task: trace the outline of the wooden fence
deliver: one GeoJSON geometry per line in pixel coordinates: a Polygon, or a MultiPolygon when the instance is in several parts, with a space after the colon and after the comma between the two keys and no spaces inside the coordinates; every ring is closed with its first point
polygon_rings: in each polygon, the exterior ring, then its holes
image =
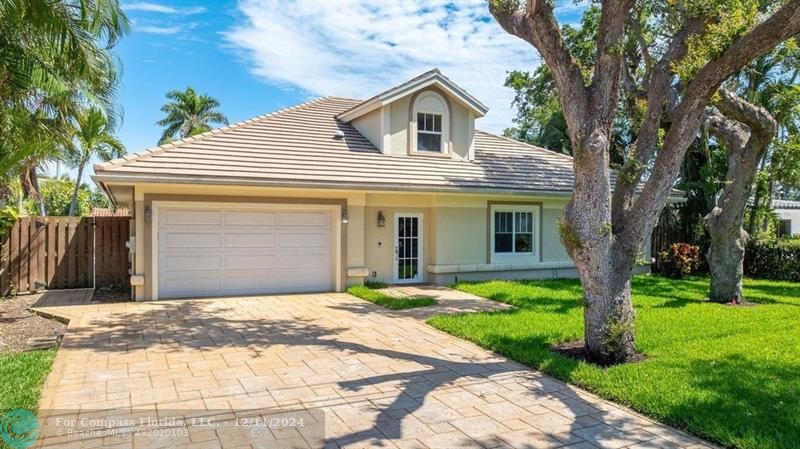
{"type": "Polygon", "coordinates": [[[13,225],[0,250],[0,295],[4,296],[18,292],[28,292],[43,289],[57,289],[120,286],[127,286],[129,264],[126,243],[129,237],[129,217],[22,217],[13,225]]]}
{"type": "Polygon", "coordinates": [[[658,224],[653,230],[651,241],[651,255],[654,259],[654,263],[650,267],[656,273],[661,272],[661,267],[658,257],[660,253],[669,249],[672,244],[679,242],[689,242],[692,236],[690,230],[684,228],[680,224],[675,210],[666,210],[671,206],[667,206],[664,211],[660,214],[658,224]]]}

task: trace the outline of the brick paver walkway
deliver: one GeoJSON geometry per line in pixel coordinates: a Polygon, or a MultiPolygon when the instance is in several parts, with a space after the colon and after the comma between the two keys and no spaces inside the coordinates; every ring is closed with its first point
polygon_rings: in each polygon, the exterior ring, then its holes
{"type": "Polygon", "coordinates": [[[324,415],[326,447],[437,448],[475,447],[492,448],[641,448],[708,447],[698,440],[647,419],[428,326],[421,319],[433,312],[498,308],[493,303],[461,293],[438,289],[426,293],[438,295],[441,305],[425,311],[388,311],[345,294],[325,294],[44,307],[45,312],[70,318],[68,330],[42,395],[40,418],[44,420],[39,446],[86,447],[305,447],[323,444],[313,432],[285,422],[260,430],[246,425],[226,426],[240,417],[275,416],[276,410],[292,410],[292,417],[305,417],[310,424],[324,415]],[[168,423],[175,435],[147,435],[140,424],[123,423],[124,418],[164,419],[179,414],[185,421],[168,423]],[[66,435],[67,418],[83,419],[94,432],[66,435]],[[188,421],[193,417],[214,417],[214,426],[194,425],[188,421]]]}

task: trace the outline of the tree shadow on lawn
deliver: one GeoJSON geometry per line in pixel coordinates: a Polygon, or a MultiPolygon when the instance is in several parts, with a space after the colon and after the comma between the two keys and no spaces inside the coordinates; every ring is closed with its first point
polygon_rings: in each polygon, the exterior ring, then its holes
{"type": "Polygon", "coordinates": [[[536,289],[530,294],[515,294],[499,289],[493,292],[488,292],[479,287],[470,287],[470,285],[479,285],[484,283],[479,281],[473,282],[464,282],[457,284],[455,288],[502,303],[508,304],[521,309],[541,309],[546,312],[562,314],[568,313],[573,309],[581,307],[582,299],[582,289],[577,280],[565,279],[528,280],[523,279],[511,281],[501,281],[521,285],[536,289]]]}
{"type": "MultiPolygon", "coordinates": [[[[709,439],[723,442],[727,445],[751,449],[775,449],[800,448],[800,363],[779,363],[757,359],[749,359],[739,353],[723,357],[674,368],[667,365],[660,369],[665,374],[678,372],[678,383],[685,382],[693,391],[684,397],[677,391],[677,396],[660,400],[652,398],[638,401],[623,394],[617,400],[627,403],[647,414],[658,416],[665,422],[709,439]]],[[[549,341],[541,336],[512,338],[499,334],[491,334],[480,337],[482,344],[492,347],[498,352],[524,364],[566,381],[570,380],[581,364],[576,360],[551,352],[549,341]]],[[[594,369],[606,370],[629,369],[632,365],[603,368],[590,365],[594,369]]],[[[654,359],[652,363],[665,363],[654,359]]],[[[593,385],[586,385],[591,390],[593,385]]]]}
{"type": "MultiPolygon", "coordinates": [[[[251,359],[257,359],[272,345],[292,347],[294,353],[332,353],[340,358],[365,359],[376,356],[423,366],[403,372],[377,372],[366,362],[357,361],[360,367],[354,378],[336,382],[341,389],[356,392],[364,388],[383,384],[396,385],[397,395],[393,398],[381,394],[381,401],[370,400],[368,418],[375,418],[367,428],[336,437],[327,442],[334,446],[368,441],[381,445],[380,439],[398,440],[412,437],[403,429],[403,420],[425,405],[426,399],[436,389],[459,386],[476,394],[483,388],[490,388],[497,382],[510,388],[515,397],[531,396],[561,408],[565,414],[581,417],[589,414],[602,421],[605,413],[565,384],[511,362],[500,359],[476,359],[461,352],[454,346],[454,354],[425,355],[406,352],[390,347],[371,347],[361,340],[356,329],[339,324],[342,320],[268,318],[264,310],[257,314],[241,313],[246,304],[237,303],[237,307],[227,307],[225,299],[215,300],[192,300],[138,303],[122,312],[95,315],[89,322],[90,326],[71,325],[62,345],[62,350],[92,351],[98,353],[117,353],[121,356],[131,351],[145,349],[149,352],[171,354],[235,347],[249,351],[251,359]]],[[[568,444],[582,440],[571,432],[583,426],[574,418],[566,428],[558,432],[560,438],[550,435],[553,444],[568,444]]],[[[618,411],[606,421],[624,428],[627,418],[620,418],[618,411]]],[[[521,346],[546,344],[543,339],[532,338],[516,343],[521,346]]],[[[257,308],[269,302],[255,297],[252,306],[257,308]]],[[[578,365],[567,361],[562,369],[569,370],[578,365]]],[[[354,407],[343,399],[339,407],[354,407]]],[[[256,375],[269,374],[253,369],[256,375]]],[[[387,326],[403,324],[386,322],[387,326]]],[[[313,409],[313,401],[305,405],[313,409]]],[[[465,442],[453,441],[454,446],[465,442]]]]}
{"type": "Polygon", "coordinates": [[[688,429],[701,436],[714,437],[736,447],[760,449],[800,448],[800,364],[784,363],[780,364],[762,359],[753,360],[736,354],[700,363],[693,364],[685,378],[692,386],[703,391],[703,395],[693,395],[691,399],[670,408],[665,417],[666,421],[688,429]]]}

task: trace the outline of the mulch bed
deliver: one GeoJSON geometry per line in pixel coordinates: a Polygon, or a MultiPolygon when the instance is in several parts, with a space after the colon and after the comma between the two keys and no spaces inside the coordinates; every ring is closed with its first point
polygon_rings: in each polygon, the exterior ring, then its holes
{"type": "Polygon", "coordinates": [[[11,352],[20,352],[28,349],[27,341],[32,338],[60,336],[64,334],[67,325],[55,320],[44,318],[31,312],[27,309],[38,301],[42,293],[5,298],[0,298],[0,353],[11,352]]]}
{"type": "Polygon", "coordinates": [[[130,289],[118,288],[99,288],[94,291],[92,302],[95,303],[114,303],[131,301],[131,293],[130,289]]]}
{"type": "MultiPolygon", "coordinates": [[[[585,350],[585,345],[583,340],[577,340],[554,345],[551,348],[552,351],[561,355],[577,360],[600,366],[604,366],[597,363],[589,358],[585,350]]],[[[647,358],[646,354],[637,353],[629,363],[635,363],[646,360],[647,358]]]]}

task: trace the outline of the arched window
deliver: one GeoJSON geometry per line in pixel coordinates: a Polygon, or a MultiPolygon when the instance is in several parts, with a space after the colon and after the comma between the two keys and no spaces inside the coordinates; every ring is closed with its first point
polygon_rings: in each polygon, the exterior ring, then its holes
{"type": "Polygon", "coordinates": [[[449,154],[449,108],[444,98],[436,92],[427,91],[417,95],[412,108],[413,131],[412,135],[411,152],[449,154]]]}

